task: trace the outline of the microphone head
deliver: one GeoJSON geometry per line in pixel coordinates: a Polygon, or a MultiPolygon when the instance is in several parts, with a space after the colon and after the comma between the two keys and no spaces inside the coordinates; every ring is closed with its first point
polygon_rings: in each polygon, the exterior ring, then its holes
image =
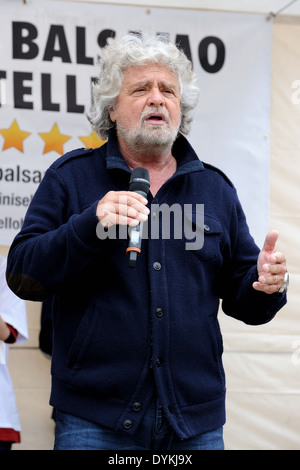
{"type": "Polygon", "coordinates": [[[141,193],[146,196],[147,196],[150,188],[150,178],[149,173],[147,169],[142,167],[137,167],[135,168],[134,168],[131,174],[129,185],[129,190],[132,191],[136,192],[141,193]]]}

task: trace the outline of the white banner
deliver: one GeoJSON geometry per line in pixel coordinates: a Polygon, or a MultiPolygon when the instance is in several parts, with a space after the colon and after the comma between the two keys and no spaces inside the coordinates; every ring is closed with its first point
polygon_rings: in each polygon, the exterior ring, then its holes
{"type": "Polygon", "coordinates": [[[90,106],[92,79],[97,76],[97,59],[109,38],[130,32],[165,33],[178,42],[190,57],[198,75],[201,94],[190,139],[201,160],[214,164],[223,170],[237,187],[252,232],[257,242],[261,244],[268,228],[269,114],[271,49],[271,23],[266,21],[264,16],[184,10],[108,5],[33,1],[29,4],[0,0],[1,15],[0,22],[0,196],[0,244],[9,245],[21,226],[30,201],[48,166],[62,154],[74,148],[99,146],[101,142],[93,135],[85,115],[90,106]]]}

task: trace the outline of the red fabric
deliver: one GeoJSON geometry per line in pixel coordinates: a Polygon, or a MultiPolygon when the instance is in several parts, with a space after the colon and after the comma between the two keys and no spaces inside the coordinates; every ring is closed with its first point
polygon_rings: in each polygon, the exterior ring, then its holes
{"type": "Polygon", "coordinates": [[[0,441],[10,442],[19,443],[21,442],[20,437],[20,432],[13,430],[15,429],[7,428],[0,428],[0,441]]]}
{"type": "Polygon", "coordinates": [[[10,331],[10,335],[5,342],[11,344],[15,342],[17,338],[18,334],[18,331],[13,327],[10,324],[6,323],[6,324],[10,331]]]}

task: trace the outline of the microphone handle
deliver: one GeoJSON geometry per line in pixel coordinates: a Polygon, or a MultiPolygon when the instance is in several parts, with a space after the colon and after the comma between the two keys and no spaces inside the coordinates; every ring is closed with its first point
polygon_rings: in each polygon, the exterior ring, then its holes
{"type": "MultiPolygon", "coordinates": [[[[131,267],[135,267],[138,255],[141,253],[141,247],[143,227],[143,222],[141,222],[135,227],[129,227],[129,245],[127,248],[126,252],[129,256],[129,266],[131,267]]],[[[144,191],[136,190],[138,191],[133,191],[141,195],[146,198],[147,198],[147,193],[143,192],[144,191]]]]}

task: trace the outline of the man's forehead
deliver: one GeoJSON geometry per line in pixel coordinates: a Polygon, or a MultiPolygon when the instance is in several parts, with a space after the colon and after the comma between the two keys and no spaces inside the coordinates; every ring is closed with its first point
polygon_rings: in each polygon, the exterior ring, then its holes
{"type": "Polygon", "coordinates": [[[176,75],[172,69],[167,66],[163,65],[151,64],[152,65],[138,66],[140,67],[131,66],[127,68],[124,72],[124,82],[139,83],[150,83],[156,80],[161,82],[165,82],[172,83],[178,85],[178,79],[176,75]]]}

